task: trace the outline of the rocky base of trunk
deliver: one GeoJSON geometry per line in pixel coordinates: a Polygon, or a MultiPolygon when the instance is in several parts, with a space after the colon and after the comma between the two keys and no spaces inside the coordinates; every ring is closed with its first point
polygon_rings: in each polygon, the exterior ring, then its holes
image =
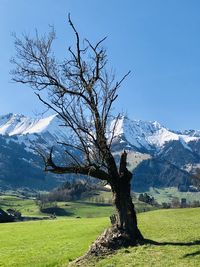
{"type": "Polygon", "coordinates": [[[116,227],[112,227],[105,230],[102,235],[100,235],[92,245],[91,245],[87,254],[92,255],[98,256],[100,255],[112,253],[114,251],[120,248],[125,247],[137,245],[137,241],[133,241],[127,233],[123,230],[121,230],[116,227]]]}
{"type": "Polygon", "coordinates": [[[90,247],[87,253],[81,257],[75,260],[72,264],[72,266],[85,266],[84,263],[85,262],[93,258],[94,257],[103,257],[110,254],[115,253],[117,249],[130,246],[136,246],[142,244],[144,244],[144,240],[132,240],[128,234],[123,230],[121,230],[116,227],[113,227],[106,229],[94,242],[90,247]]]}

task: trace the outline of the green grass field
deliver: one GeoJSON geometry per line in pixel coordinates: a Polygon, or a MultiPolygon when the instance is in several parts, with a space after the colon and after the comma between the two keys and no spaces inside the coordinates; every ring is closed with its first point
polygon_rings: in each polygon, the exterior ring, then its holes
{"type": "Polygon", "coordinates": [[[30,216],[39,216],[43,215],[39,212],[39,209],[34,200],[30,198],[31,199],[24,199],[22,196],[18,195],[0,195],[0,208],[4,209],[2,210],[7,210],[8,208],[12,208],[20,211],[23,215],[30,216]]]}
{"type": "Polygon", "coordinates": [[[100,234],[108,223],[108,219],[102,218],[100,219],[94,218],[92,219],[65,219],[61,220],[26,222],[2,224],[0,226],[0,266],[17,267],[26,267],[64,266],[71,260],[79,256],[87,250],[89,244],[95,239],[98,234],[100,234]]]}
{"type": "Polygon", "coordinates": [[[150,188],[149,192],[146,192],[155,198],[157,202],[161,204],[163,202],[171,202],[174,197],[177,197],[180,201],[181,199],[182,198],[186,198],[188,204],[194,201],[200,201],[200,192],[182,192],[178,191],[178,189],[174,187],[170,187],[170,188],[159,189],[155,188],[150,188]]]}
{"type": "Polygon", "coordinates": [[[86,266],[105,267],[123,266],[130,267],[136,266],[141,267],[196,267],[200,266],[200,208],[195,208],[197,209],[160,210],[139,214],[138,218],[140,227],[145,237],[158,242],[158,245],[145,245],[121,250],[115,255],[99,261],[87,263],[86,266]]]}
{"type": "MultiPolygon", "coordinates": [[[[94,198],[90,199],[84,199],[79,201],[63,202],[57,202],[57,206],[61,209],[62,217],[80,217],[87,218],[106,217],[111,215],[114,211],[113,207],[111,203],[112,201],[111,192],[99,191],[97,195],[97,200],[105,199],[103,203],[97,203],[94,198]]],[[[25,198],[19,194],[17,195],[3,194],[5,195],[0,195],[0,208],[6,211],[9,208],[15,209],[20,211],[23,216],[34,216],[38,217],[45,216],[49,215],[41,212],[40,212],[39,208],[36,204],[35,200],[32,198],[25,198]]],[[[136,210],[139,212],[156,209],[151,206],[145,203],[137,201],[138,200],[134,199],[136,210]]]]}
{"type": "MultiPolygon", "coordinates": [[[[89,202],[85,201],[78,201],[74,202],[57,202],[57,206],[63,211],[63,216],[59,216],[62,217],[84,217],[88,218],[95,217],[104,217],[109,216],[113,213],[113,209],[112,205],[108,205],[103,203],[102,204],[89,202]]],[[[43,216],[47,216],[49,215],[41,212],[40,213],[39,207],[36,205],[35,200],[31,199],[23,199],[19,196],[15,196],[5,195],[4,196],[0,196],[0,208],[1,208],[6,211],[9,208],[15,209],[20,211],[21,212],[23,216],[34,216],[39,217],[43,216]]]]}
{"type": "MultiPolygon", "coordinates": [[[[69,262],[86,252],[91,243],[103,230],[109,223],[107,218],[83,218],[79,219],[73,218],[65,219],[29,222],[0,224],[0,267],[8,266],[23,267],[67,266],[69,262]]],[[[146,238],[159,242],[157,245],[145,245],[121,250],[116,254],[100,260],[85,263],[85,266],[103,266],[107,267],[122,266],[139,266],[144,267],[148,266],[163,267],[170,266],[187,267],[196,267],[200,266],[200,208],[194,209],[164,210],[158,210],[139,214],[138,217],[140,228],[146,238]]]]}

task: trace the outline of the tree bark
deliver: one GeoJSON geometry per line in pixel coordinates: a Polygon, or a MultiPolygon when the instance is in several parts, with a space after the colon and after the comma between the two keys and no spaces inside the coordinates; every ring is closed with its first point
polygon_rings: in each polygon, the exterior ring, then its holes
{"type": "Polygon", "coordinates": [[[143,240],[143,237],[139,229],[138,230],[137,219],[135,209],[132,200],[131,196],[129,176],[128,177],[124,174],[125,175],[121,176],[117,188],[112,188],[114,198],[114,202],[116,209],[117,213],[116,218],[116,227],[120,230],[124,231],[129,237],[132,242],[135,243],[139,242],[139,241],[143,240]]]}
{"type": "Polygon", "coordinates": [[[124,151],[121,156],[119,170],[119,178],[117,179],[117,183],[115,183],[111,186],[114,198],[114,203],[116,207],[117,212],[117,216],[116,225],[118,229],[125,231],[125,232],[130,238],[132,241],[137,243],[138,241],[143,240],[143,237],[137,226],[137,219],[135,210],[134,205],[132,201],[131,194],[131,184],[132,174],[127,168],[127,155],[126,151],[124,151]]]}
{"type": "Polygon", "coordinates": [[[120,176],[120,182],[118,179],[117,185],[111,185],[113,193],[114,198],[114,202],[116,209],[117,213],[115,216],[111,216],[112,227],[105,230],[103,234],[99,236],[95,242],[91,245],[89,250],[86,255],[86,256],[94,255],[98,256],[111,253],[114,251],[123,247],[133,246],[139,244],[143,244],[144,239],[137,225],[137,219],[136,214],[132,200],[130,192],[130,172],[128,176],[125,174],[122,176],[120,176]]]}

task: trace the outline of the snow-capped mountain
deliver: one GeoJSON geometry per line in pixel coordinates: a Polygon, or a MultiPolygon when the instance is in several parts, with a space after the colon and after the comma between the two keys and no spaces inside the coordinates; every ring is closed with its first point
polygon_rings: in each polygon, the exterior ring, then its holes
{"type": "MultiPolygon", "coordinates": [[[[129,169],[134,171],[134,176],[133,182],[135,190],[146,190],[151,186],[165,187],[166,186],[184,186],[188,187],[192,182],[190,173],[200,166],[200,131],[191,130],[187,131],[176,131],[170,130],[155,121],[150,122],[131,120],[125,116],[121,116],[118,120],[111,121],[109,130],[110,134],[114,129],[114,136],[112,145],[113,153],[117,160],[122,150],[126,149],[128,151],[129,169]]],[[[53,145],[57,144],[57,141],[66,142],[75,142],[68,127],[61,127],[62,123],[56,115],[52,115],[45,118],[29,118],[25,116],[16,114],[8,114],[0,117],[0,167],[0,185],[5,182],[13,184],[17,186],[33,186],[41,188],[45,187],[45,183],[55,185],[57,177],[44,174],[42,170],[43,164],[41,160],[34,150],[35,146],[50,148],[53,145]]]]}
{"type": "Polygon", "coordinates": [[[125,116],[123,116],[118,119],[111,122],[111,132],[114,128],[115,135],[114,133],[115,140],[119,140],[121,137],[121,143],[125,139],[128,143],[128,145],[134,147],[140,151],[153,151],[157,152],[161,151],[164,146],[169,142],[174,141],[179,141],[186,149],[191,149],[187,144],[191,142],[200,140],[200,135],[195,132],[195,136],[190,132],[192,131],[178,132],[172,131],[162,126],[158,121],[151,122],[131,120],[125,116]]]}
{"type": "Polygon", "coordinates": [[[36,152],[36,150],[50,149],[53,145],[58,152],[57,141],[64,142],[64,141],[73,140],[68,128],[60,126],[62,124],[56,115],[52,115],[45,118],[37,119],[39,118],[29,118],[22,115],[11,113],[0,117],[0,187],[4,185],[20,186],[40,188],[47,188],[57,185],[60,179],[63,180],[63,175],[61,178],[54,175],[45,173],[43,170],[44,169],[43,162],[36,152]]]}
{"type": "Polygon", "coordinates": [[[5,116],[0,116],[0,134],[2,135],[15,136],[21,136],[37,134],[42,134],[46,132],[50,133],[54,137],[59,139],[65,137],[63,138],[69,137],[70,132],[66,130],[66,126],[65,128],[61,127],[61,123],[58,118],[57,115],[52,115],[45,118],[30,118],[23,115],[15,114],[9,113],[11,114],[3,115],[5,116]]]}
{"type": "MultiPolygon", "coordinates": [[[[192,149],[187,145],[191,142],[200,140],[200,132],[192,130],[188,131],[181,132],[177,132],[170,130],[163,126],[157,121],[151,122],[131,120],[125,116],[122,116],[116,120],[111,121],[110,128],[111,133],[114,128],[114,142],[117,141],[123,143],[125,139],[129,145],[139,150],[145,151],[149,151],[153,150],[159,152],[168,142],[175,141],[180,141],[180,143],[188,149],[192,149]]],[[[50,136],[60,141],[71,138],[70,130],[66,127],[61,127],[62,123],[56,115],[52,115],[45,118],[28,118],[23,115],[15,114],[11,113],[0,117],[0,135],[4,135],[12,137],[18,137],[22,143],[22,138],[27,139],[26,137],[32,139],[34,135],[36,136],[41,135],[39,136],[47,137],[47,142],[50,136]]]]}
{"type": "Polygon", "coordinates": [[[73,137],[71,133],[69,128],[65,127],[62,127],[63,123],[59,119],[57,115],[53,115],[43,118],[30,118],[23,115],[15,114],[11,113],[0,117],[0,135],[4,136],[9,137],[9,139],[21,144],[25,145],[27,150],[34,148],[35,145],[42,147],[50,148],[52,146],[57,146],[57,141],[62,142],[67,142],[68,140],[73,141],[73,137]]]}

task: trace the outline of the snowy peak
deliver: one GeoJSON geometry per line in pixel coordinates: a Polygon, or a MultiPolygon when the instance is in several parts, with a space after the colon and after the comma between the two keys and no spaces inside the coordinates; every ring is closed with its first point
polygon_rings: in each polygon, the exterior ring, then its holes
{"type": "MultiPolygon", "coordinates": [[[[157,121],[150,122],[152,121],[131,120],[126,116],[122,116],[117,119],[112,120],[110,126],[110,132],[114,131],[114,137],[113,142],[121,144],[120,148],[126,144],[125,148],[134,148],[142,152],[160,151],[165,145],[167,143],[171,141],[179,141],[186,149],[190,149],[188,144],[192,141],[200,140],[200,131],[188,130],[190,131],[178,132],[172,131],[163,126],[157,121]]],[[[53,139],[58,140],[65,140],[67,139],[72,141],[72,135],[69,129],[65,127],[60,127],[61,123],[57,115],[52,115],[45,118],[30,118],[23,115],[15,114],[11,113],[0,117],[0,135],[17,136],[18,140],[33,139],[33,136],[37,135],[42,136],[44,140],[51,143],[53,139]]]]}
{"type": "Polygon", "coordinates": [[[11,113],[3,116],[0,116],[0,134],[5,135],[13,136],[14,135],[24,135],[29,134],[40,133],[46,131],[50,127],[52,128],[53,121],[55,120],[56,116],[57,115],[53,115],[45,118],[40,119],[36,119],[25,117],[24,115],[14,114],[11,113]]]}
{"type": "Polygon", "coordinates": [[[151,149],[151,144],[148,140],[148,137],[152,136],[153,134],[154,133],[160,129],[161,129],[161,125],[157,122],[148,122],[137,120],[139,121],[133,120],[133,121],[128,118],[124,116],[123,116],[118,119],[119,120],[116,119],[111,122],[111,126],[110,128],[111,132],[114,128],[114,136],[115,138],[119,138],[120,136],[124,138],[128,141],[128,143],[140,149],[141,148],[146,148],[147,150],[151,149]]]}
{"type": "Polygon", "coordinates": [[[187,144],[191,141],[200,140],[200,137],[196,137],[198,136],[190,133],[192,131],[180,133],[172,131],[164,127],[159,123],[157,121],[151,122],[131,120],[125,116],[121,116],[118,120],[116,119],[111,122],[110,131],[114,130],[114,140],[122,138],[126,140],[129,144],[139,149],[147,150],[147,151],[151,150],[155,150],[159,151],[165,144],[171,141],[180,141],[185,148],[189,149],[187,144]]]}

